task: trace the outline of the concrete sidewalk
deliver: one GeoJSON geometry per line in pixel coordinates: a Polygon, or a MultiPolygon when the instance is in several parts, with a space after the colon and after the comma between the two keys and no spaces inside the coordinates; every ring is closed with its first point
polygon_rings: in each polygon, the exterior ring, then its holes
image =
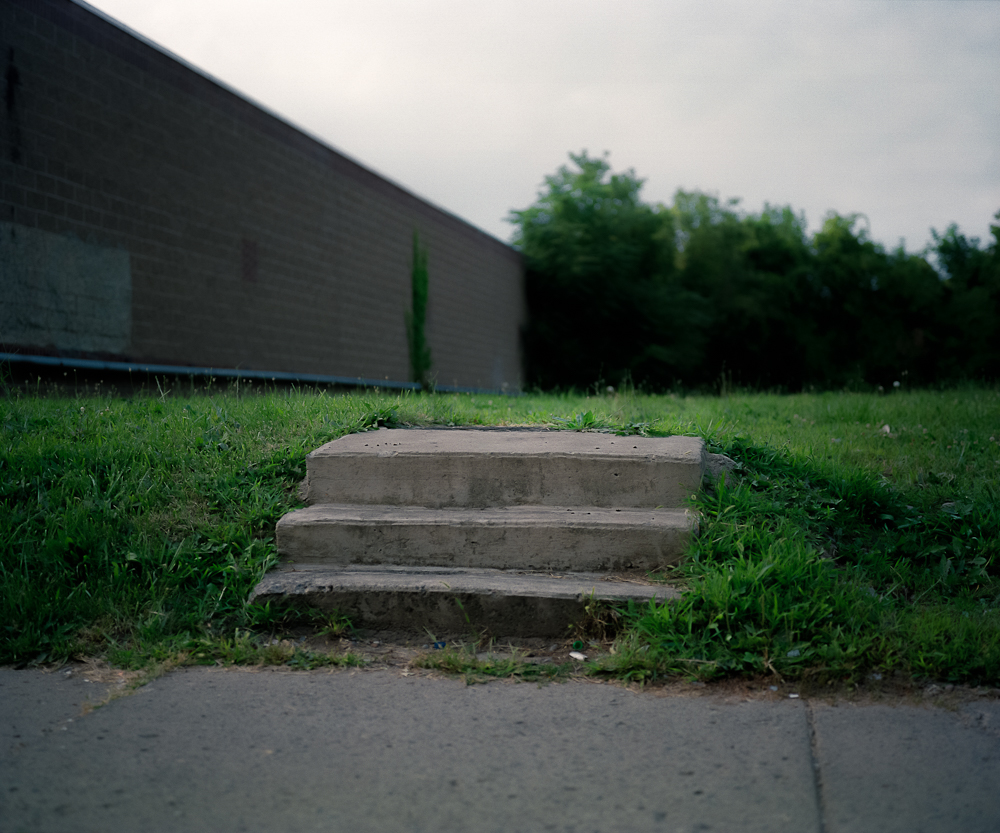
{"type": "Polygon", "coordinates": [[[84,715],[85,703],[102,699],[109,688],[78,673],[4,670],[0,668],[0,832],[225,831],[719,831],[994,833],[1000,829],[1000,700],[983,697],[946,709],[916,705],[833,705],[819,701],[668,695],[661,690],[631,691],[616,685],[575,681],[544,686],[504,682],[476,685],[393,669],[310,672],[192,669],[176,671],[84,715]]]}

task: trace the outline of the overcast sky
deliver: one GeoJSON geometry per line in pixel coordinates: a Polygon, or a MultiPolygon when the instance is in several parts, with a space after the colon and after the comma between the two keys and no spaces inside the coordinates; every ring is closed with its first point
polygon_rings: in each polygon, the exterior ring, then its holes
{"type": "Polygon", "coordinates": [[[930,232],[956,222],[965,234],[988,240],[990,219],[1000,207],[1000,3],[995,0],[830,0],[826,2],[614,0],[111,0],[94,0],[93,5],[372,169],[506,241],[510,236],[507,212],[533,203],[544,176],[568,161],[567,152],[609,153],[615,171],[632,168],[646,180],[645,200],[670,202],[677,188],[706,191],[758,211],[765,201],[804,210],[814,230],[828,210],[867,215],[872,238],[893,249],[903,237],[908,250],[921,250],[930,232]]]}

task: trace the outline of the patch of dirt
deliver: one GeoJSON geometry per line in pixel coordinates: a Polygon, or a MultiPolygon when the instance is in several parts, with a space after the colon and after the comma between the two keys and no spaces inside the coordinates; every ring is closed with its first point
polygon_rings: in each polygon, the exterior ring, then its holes
{"type": "MultiPolygon", "coordinates": [[[[351,653],[363,658],[370,668],[406,668],[418,657],[447,648],[475,648],[479,659],[516,657],[527,662],[560,664],[574,661],[569,655],[576,640],[564,640],[533,638],[507,638],[500,640],[474,639],[466,635],[434,635],[397,631],[357,630],[349,636],[333,638],[304,631],[300,633],[293,632],[288,636],[297,646],[314,651],[342,654],[351,653]]],[[[596,650],[590,646],[596,643],[587,642],[582,650],[590,656],[608,652],[609,642],[596,650]]]]}
{"type": "Polygon", "coordinates": [[[146,672],[140,671],[127,671],[114,668],[105,660],[94,658],[90,658],[80,662],[74,662],[60,668],[65,675],[80,677],[88,681],[107,685],[114,689],[127,688],[140,681],[146,676],[146,672]]]}
{"type": "MultiPolygon", "coordinates": [[[[924,705],[956,711],[968,703],[1000,701],[1000,687],[917,682],[901,676],[884,679],[873,675],[860,684],[783,680],[770,675],[751,678],[733,678],[709,682],[675,679],[636,683],[570,672],[564,679],[600,685],[613,685],[659,697],[712,697],[728,704],[749,701],[782,701],[798,699],[835,705],[924,705]]],[[[364,666],[342,669],[356,674],[371,670],[394,670],[402,676],[441,677],[450,676],[440,670],[417,667],[415,660],[448,648],[474,650],[479,661],[515,659],[528,663],[577,666],[582,671],[582,662],[570,655],[577,651],[592,660],[611,654],[611,640],[518,638],[475,640],[467,635],[432,636],[413,632],[360,630],[344,636],[329,636],[302,628],[284,634],[281,641],[291,647],[335,655],[351,654],[364,660],[364,666]]],[[[141,671],[122,671],[102,660],[93,658],[52,669],[108,686],[108,694],[103,700],[86,705],[87,711],[129,694],[174,667],[165,665],[141,671]]],[[[308,672],[273,665],[248,665],[219,667],[219,671],[309,673],[338,673],[342,670],[326,668],[308,672]]],[[[496,678],[492,683],[519,682],[508,678],[496,678]]]]}
{"type": "Polygon", "coordinates": [[[86,714],[120,697],[129,695],[167,669],[160,668],[140,671],[130,671],[113,668],[107,661],[97,658],[89,658],[83,661],[76,661],[51,668],[49,673],[58,673],[63,676],[81,678],[87,682],[95,683],[105,686],[107,692],[103,698],[93,701],[89,700],[82,705],[81,714],[86,714]]]}
{"type": "MultiPolygon", "coordinates": [[[[642,683],[626,683],[618,680],[572,674],[572,679],[598,684],[615,685],[661,697],[686,696],[711,696],[728,703],[748,701],[810,700],[834,704],[926,705],[955,710],[965,703],[1000,700],[1000,688],[911,681],[903,676],[886,678],[870,677],[860,684],[781,680],[770,675],[753,678],[734,678],[708,682],[673,679],[642,683]]],[[[468,635],[432,636],[396,631],[358,630],[348,637],[332,638],[305,633],[299,634],[294,643],[310,650],[357,655],[366,661],[365,669],[396,669],[404,675],[448,676],[439,670],[415,668],[412,663],[417,658],[448,647],[469,648],[473,641],[468,635]]],[[[525,662],[558,665],[576,662],[569,654],[577,650],[591,660],[610,654],[612,641],[564,639],[511,638],[494,641],[480,640],[474,645],[479,660],[517,658],[525,662]]]]}

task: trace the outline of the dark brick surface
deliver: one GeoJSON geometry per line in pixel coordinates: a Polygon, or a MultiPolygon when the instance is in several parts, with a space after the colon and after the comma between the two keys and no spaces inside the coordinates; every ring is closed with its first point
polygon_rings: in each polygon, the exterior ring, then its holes
{"type": "Polygon", "coordinates": [[[521,261],[511,248],[373,173],[70,0],[0,0],[0,59],[6,63],[12,47],[19,80],[13,114],[0,106],[2,157],[0,164],[0,219],[129,251],[132,275],[132,335],[127,360],[405,380],[409,374],[403,314],[409,304],[409,274],[414,229],[429,250],[430,292],[428,334],[439,384],[477,387],[520,384],[519,328],[524,316],[521,261]],[[20,159],[12,161],[15,139],[20,159]]]}

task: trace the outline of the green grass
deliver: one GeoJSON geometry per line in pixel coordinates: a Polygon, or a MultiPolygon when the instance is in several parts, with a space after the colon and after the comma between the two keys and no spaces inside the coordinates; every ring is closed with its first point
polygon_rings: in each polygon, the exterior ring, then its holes
{"type": "Polygon", "coordinates": [[[478,642],[474,640],[466,644],[449,645],[443,650],[425,654],[417,658],[413,663],[416,667],[436,670],[463,678],[468,685],[485,682],[498,678],[515,679],[540,683],[567,679],[574,669],[573,663],[545,664],[532,662],[515,651],[507,655],[490,655],[480,659],[478,642]]]}
{"type": "MultiPolygon", "coordinates": [[[[308,450],[345,433],[385,425],[545,424],[566,429],[604,427],[633,433],[698,435],[740,464],[727,483],[705,489],[696,500],[703,524],[686,563],[668,577],[688,589],[679,604],[627,610],[614,655],[590,665],[590,672],[638,680],[673,675],[704,678],[777,672],[784,677],[853,680],[874,672],[968,682],[1000,683],[1000,393],[993,389],[869,394],[733,395],[724,397],[528,395],[333,394],[314,391],[241,389],[197,395],[31,396],[8,391],[0,411],[0,662],[24,664],[98,654],[132,667],[174,656],[188,661],[320,663],[302,652],[270,657],[267,637],[289,624],[269,609],[248,605],[249,591],[275,561],[274,526],[280,515],[300,505],[295,493],[308,450]]],[[[335,620],[306,623],[336,632],[344,624],[335,620]]]]}

